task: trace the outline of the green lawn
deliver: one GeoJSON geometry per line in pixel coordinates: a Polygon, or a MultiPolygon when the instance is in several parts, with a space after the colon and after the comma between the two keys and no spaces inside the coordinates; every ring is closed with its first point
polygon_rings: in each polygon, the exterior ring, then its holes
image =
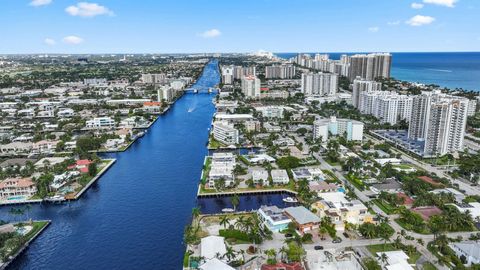
{"type": "Polygon", "coordinates": [[[413,231],[420,234],[429,234],[431,233],[426,226],[421,230],[418,228],[411,228],[413,227],[409,224],[406,224],[399,219],[395,219],[395,223],[396,222],[404,229],[408,231],[413,231]]]}
{"type": "Polygon", "coordinates": [[[377,199],[373,199],[375,200],[372,200],[380,209],[388,215],[393,214],[397,209],[398,208],[394,207],[388,203],[384,201],[377,199]]]}
{"type": "Polygon", "coordinates": [[[328,170],[322,170],[323,173],[327,176],[328,176],[328,179],[326,179],[326,182],[331,183],[341,183],[341,182],[338,178],[332,171],[328,170]]]}
{"type": "Polygon", "coordinates": [[[359,178],[351,174],[347,174],[346,176],[345,174],[345,178],[358,189],[362,191],[365,189],[365,186],[362,180],[359,178]]]}
{"type": "Polygon", "coordinates": [[[226,145],[218,141],[213,138],[210,138],[209,144],[208,147],[210,149],[216,149],[221,147],[225,147],[226,145]]]}

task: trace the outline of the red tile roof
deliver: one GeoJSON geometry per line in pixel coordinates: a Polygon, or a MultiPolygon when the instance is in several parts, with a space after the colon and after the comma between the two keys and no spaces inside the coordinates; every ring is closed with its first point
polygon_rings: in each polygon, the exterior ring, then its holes
{"type": "Polygon", "coordinates": [[[403,200],[403,205],[413,205],[414,201],[413,199],[404,193],[401,192],[397,194],[397,198],[402,198],[403,200]]]}
{"type": "Polygon", "coordinates": [[[412,208],[412,211],[421,215],[421,217],[425,220],[429,220],[429,218],[435,215],[440,215],[442,212],[442,210],[435,206],[426,206],[422,207],[412,208]]]}
{"type": "Polygon", "coordinates": [[[92,161],[88,160],[77,160],[76,163],[77,166],[83,166],[88,165],[92,163],[92,161]]]}
{"type": "Polygon", "coordinates": [[[417,178],[423,181],[423,182],[428,183],[434,186],[443,186],[443,184],[438,182],[434,180],[430,177],[426,176],[421,176],[417,178]]]}
{"type": "Polygon", "coordinates": [[[159,102],[144,102],[143,105],[146,106],[159,106],[162,104],[159,102]]]}

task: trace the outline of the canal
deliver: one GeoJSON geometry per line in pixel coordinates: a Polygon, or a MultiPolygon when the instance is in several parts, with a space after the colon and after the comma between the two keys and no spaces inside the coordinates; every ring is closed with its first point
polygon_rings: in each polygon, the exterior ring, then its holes
{"type": "MultiPolygon", "coordinates": [[[[77,201],[59,205],[43,204],[35,205],[21,218],[9,214],[10,207],[0,207],[0,220],[12,221],[29,218],[52,220],[52,224],[12,265],[10,269],[181,269],[184,247],[182,242],[184,226],[190,222],[192,208],[197,204],[196,194],[204,157],[207,153],[206,145],[210,124],[215,110],[212,101],[214,94],[186,94],[176,102],[169,112],[159,118],[146,135],[130,147],[126,152],[106,155],[117,160],[113,167],[77,201]]],[[[212,60],[206,67],[202,75],[194,86],[199,89],[207,89],[219,83],[220,77],[216,60],[212,60]]],[[[239,209],[254,209],[263,204],[281,204],[282,195],[242,196],[239,209]]],[[[207,214],[218,211],[231,203],[228,198],[200,199],[199,204],[207,214]]]]}

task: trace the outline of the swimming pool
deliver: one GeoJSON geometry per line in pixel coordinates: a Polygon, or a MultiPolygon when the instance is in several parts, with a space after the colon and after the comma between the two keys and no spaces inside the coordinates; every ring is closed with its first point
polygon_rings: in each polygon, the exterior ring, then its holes
{"type": "Polygon", "coordinates": [[[26,200],[27,198],[26,196],[22,195],[18,196],[15,196],[9,197],[6,199],[10,201],[15,200],[26,200]]]}
{"type": "Polygon", "coordinates": [[[342,187],[340,187],[336,190],[339,192],[345,193],[346,192],[344,188],[342,187]]]}

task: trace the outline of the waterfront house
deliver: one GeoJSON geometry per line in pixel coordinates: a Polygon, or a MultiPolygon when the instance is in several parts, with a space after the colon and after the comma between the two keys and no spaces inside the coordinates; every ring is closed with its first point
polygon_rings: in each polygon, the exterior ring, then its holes
{"type": "Polygon", "coordinates": [[[21,196],[27,198],[31,197],[36,194],[37,190],[35,183],[33,182],[31,178],[8,178],[0,182],[0,200],[10,199],[9,198],[21,196]]]}
{"type": "Polygon", "coordinates": [[[206,261],[204,264],[200,265],[198,269],[201,270],[234,270],[236,269],[232,267],[227,264],[216,258],[212,258],[212,259],[206,261]]]}
{"type": "Polygon", "coordinates": [[[211,259],[216,258],[218,254],[222,257],[226,252],[226,246],[224,241],[224,237],[219,236],[215,236],[211,235],[213,236],[208,236],[201,239],[200,248],[200,256],[207,260],[211,259]]]}
{"type": "Polygon", "coordinates": [[[306,208],[302,206],[298,206],[296,207],[289,207],[285,209],[285,213],[292,221],[296,226],[297,230],[302,234],[318,228],[320,223],[320,218],[306,208]]]}
{"type": "Polygon", "coordinates": [[[466,262],[465,264],[466,266],[470,266],[473,264],[480,264],[480,243],[471,241],[466,241],[464,242],[457,242],[459,243],[454,242],[450,243],[449,246],[455,253],[459,258],[464,257],[466,262]]]}
{"type": "Polygon", "coordinates": [[[252,179],[254,184],[257,184],[268,185],[268,179],[269,175],[267,170],[263,169],[253,169],[251,173],[252,175],[252,179]]]}
{"type": "Polygon", "coordinates": [[[111,129],[115,127],[115,122],[112,118],[108,117],[97,117],[91,120],[88,120],[87,119],[85,128],[88,129],[111,129]]]}
{"type": "Polygon", "coordinates": [[[280,209],[276,206],[262,206],[257,210],[259,219],[270,231],[275,232],[279,232],[286,229],[288,225],[292,220],[288,216],[284,214],[283,210],[280,209]]]}
{"type": "Polygon", "coordinates": [[[275,169],[271,171],[271,177],[274,184],[288,184],[289,182],[289,177],[287,171],[283,169],[275,169]]]}

